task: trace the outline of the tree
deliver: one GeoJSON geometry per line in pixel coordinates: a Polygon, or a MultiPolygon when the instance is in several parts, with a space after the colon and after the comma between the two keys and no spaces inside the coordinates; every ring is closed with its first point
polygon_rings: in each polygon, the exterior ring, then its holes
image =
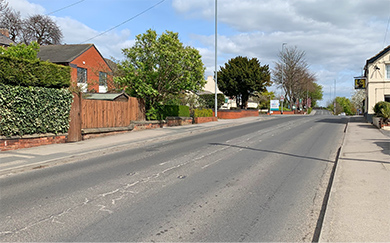
{"type": "Polygon", "coordinates": [[[23,21],[22,21],[20,13],[10,9],[6,9],[3,14],[2,12],[2,16],[0,19],[0,24],[1,28],[5,28],[9,31],[10,39],[15,42],[19,42],[21,38],[22,31],[23,27],[23,21]]]}
{"type": "Polygon", "coordinates": [[[356,113],[356,109],[355,108],[349,99],[345,97],[336,97],[334,101],[328,108],[331,110],[334,110],[334,104],[336,104],[336,110],[335,108],[336,113],[334,115],[340,114],[340,113],[344,112],[348,115],[352,115],[356,113]]]}
{"type": "Polygon", "coordinates": [[[265,91],[261,93],[258,92],[254,92],[252,96],[252,99],[259,104],[259,109],[270,109],[270,100],[272,100],[275,98],[275,94],[273,91],[269,92],[270,91],[265,91]]]}
{"type": "Polygon", "coordinates": [[[240,106],[242,108],[246,108],[249,97],[254,91],[261,92],[266,91],[266,87],[271,85],[270,76],[269,66],[267,65],[261,66],[257,58],[248,59],[247,57],[239,56],[229,60],[217,73],[218,77],[218,86],[219,90],[227,96],[236,98],[237,106],[240,106]]]}
{"type": "Polygon", "coordinates": [[[167,31],[158,36],[156,31],[150,29],[144,34],[137,35],[134,47],[123,49],[122,51],[126,58],[119,66],[124,73],[124,77],[119,77],[115,79],[118,84],[125,89],[128,94],[132,96],[144,99],[147,112],[147,118],[151,119],[155,117],[160,105],[166,103],[169,99],[186,91],[196,92],[204,86],[206,82],[204,78],[204,68],[199,51],[194,48],[188,46],[184,46],[180,41],[177,33],[167,31]]]}
{"type": "Polygon", "coordinates": [[[60,44],[63,37],[62,32],[53,20],[48,16],[36,14],[27,18],[23,22],[23,36],[22,36],[24,44],[29,44],[30,42],[35,41],[41,45],[49,45],[60,44]]]}
{"type": "Polygon", "coordinates": [[[308,97],[311,98],[311,107],[316,107],[317,105],[317,101],[322,100],[323,96],[323,86],[320,85],[314,82],[312,87],[315,89],[308,91],[308,97]]]}
{"type": "Polygon", "coordinates": [[[9,7],[7,2],[4,0],[0,0],[0,28],[4,28],[8,30],[10,35],[11,40],[17,43],[24,43],[28,45],[33,41],[36,41],[39,45],[43,45],[60,44],[63,37],[62,32],[58,26],[49,16],[37,14],[29,17],[26,19],[21,18],[20,12],[16,11],[9,7]]]}
{"type": "Polygon", "coordinates": [[[293,47],[289,48],[287,47],[284,52],[280,52],[278,55],[279,57],[279,61],[275,63],[275,67],[273,70],[273,82],[283,89],[284,95],[287,102],[289,102],[291,107],[295,104],[297,100],[301,99],[306,98],[307,92],[314,92],[316,89],[315,84],[316,80],[315,75],[309,72],[309,66],[306,61],[305,56],[306,55],[304,51],[300,51],[297,47],[293,47]]]}

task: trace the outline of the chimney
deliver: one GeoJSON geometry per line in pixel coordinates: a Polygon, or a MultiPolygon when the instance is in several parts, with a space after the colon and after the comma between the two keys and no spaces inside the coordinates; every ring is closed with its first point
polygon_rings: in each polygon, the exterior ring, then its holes
{"type": "Polygon", "coordinates": [[[0,28],[0,34],[1,34],[9,38],[9,30],[7,29],[2,28],[1,30],[0,28]]]}

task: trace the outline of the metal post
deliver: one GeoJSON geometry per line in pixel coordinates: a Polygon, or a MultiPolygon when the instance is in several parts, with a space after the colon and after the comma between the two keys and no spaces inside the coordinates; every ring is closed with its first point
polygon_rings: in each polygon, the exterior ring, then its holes
{"type": "MultiPolygon", "coordinates": [[[[283,79],[283,75],[284,77],[283,72],[284,62],[283,64],[284,60],[283,61],[284,50],[284,45],[288,44],[287,43],[283,43],[282,46],[282,72],[281,79],[282,83],[281,81],[282,85],[282,96],[283,94],[283,83],[284,85],[283,79]]],[[[283,114],[283,101],[281,101],[281,114],[283,114]]]]}
{"type": "Polygon", "coordinates": [[[218,108],[217,95],[217,90],[218,89],[217,82],[217,56],[218,58],[217,51],[217,0],[215,0],[215,117],[218,117],[217,112],[218,108]]]}

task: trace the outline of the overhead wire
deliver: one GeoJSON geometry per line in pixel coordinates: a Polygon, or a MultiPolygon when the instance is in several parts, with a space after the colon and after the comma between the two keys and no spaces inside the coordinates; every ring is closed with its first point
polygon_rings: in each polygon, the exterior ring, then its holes
{"type": "Polygon", "coordinates": [[[81,0],[77,2],[66,6],[62,8],[58,9],[47,14],[47,15],[51,15],[52,14],[60,11],[73,6],[78,4],[86,0],[81,0]]]}
{"type": "Polygon", "coordinates": [[[91,40],[101,36],[119,27],[132,20],[149,11],[159,5],[163,3],[166,0],[161,0],[161,1],[157,3],[143,11],[130,18],[115,26],[97,35],[82,42],[80,43],[85,43],[91,40]]]}

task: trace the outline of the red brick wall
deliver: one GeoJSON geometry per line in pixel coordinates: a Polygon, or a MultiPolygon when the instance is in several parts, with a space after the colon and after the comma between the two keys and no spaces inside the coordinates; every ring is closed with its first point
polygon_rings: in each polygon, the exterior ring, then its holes
{"type": "Polygon", "coordinates": [[[65,143],[67,136],[65,135],[61,135],[59,136],[49,136],[33,138],[16,138],[4,139],[0,139],[0,151],[14,150],[16,149],[34,147],[44,145],[61,143],[65,143]]]}
{"type": "Polygon", "coordinates": [[[198,117],[194,118],[194,120],[195,124],[205,123],[209,122],[218,121],[217,117],[213,116],[214,117],[198,117]]]}
{"type": "MultiPolygon", "coordinates": [[[[246,117],[252,117],[260,115],[258,110],[218,110],[217,114],[219,119],[236,119],[246,117]]],[[[215,116],[215,114],[213,111],[213,116],[215,116]]]]}
{"type": "MultiPolygon", "coordinates": [[[[81,55],[70,63],[78,66],[78,67],[87,69],[88,91],[93,91],[99,92],[99,71],[107,73],[107,77],[108,89],[113,88],[113,82],[112,75],[109,75],[112,71],[104,60],[102,56],[94,46],[91,47],[81,55]]],[[[77,82],[77,68],[72,68],[71,75],[72,81],[75,85],[77,82]]]]}

